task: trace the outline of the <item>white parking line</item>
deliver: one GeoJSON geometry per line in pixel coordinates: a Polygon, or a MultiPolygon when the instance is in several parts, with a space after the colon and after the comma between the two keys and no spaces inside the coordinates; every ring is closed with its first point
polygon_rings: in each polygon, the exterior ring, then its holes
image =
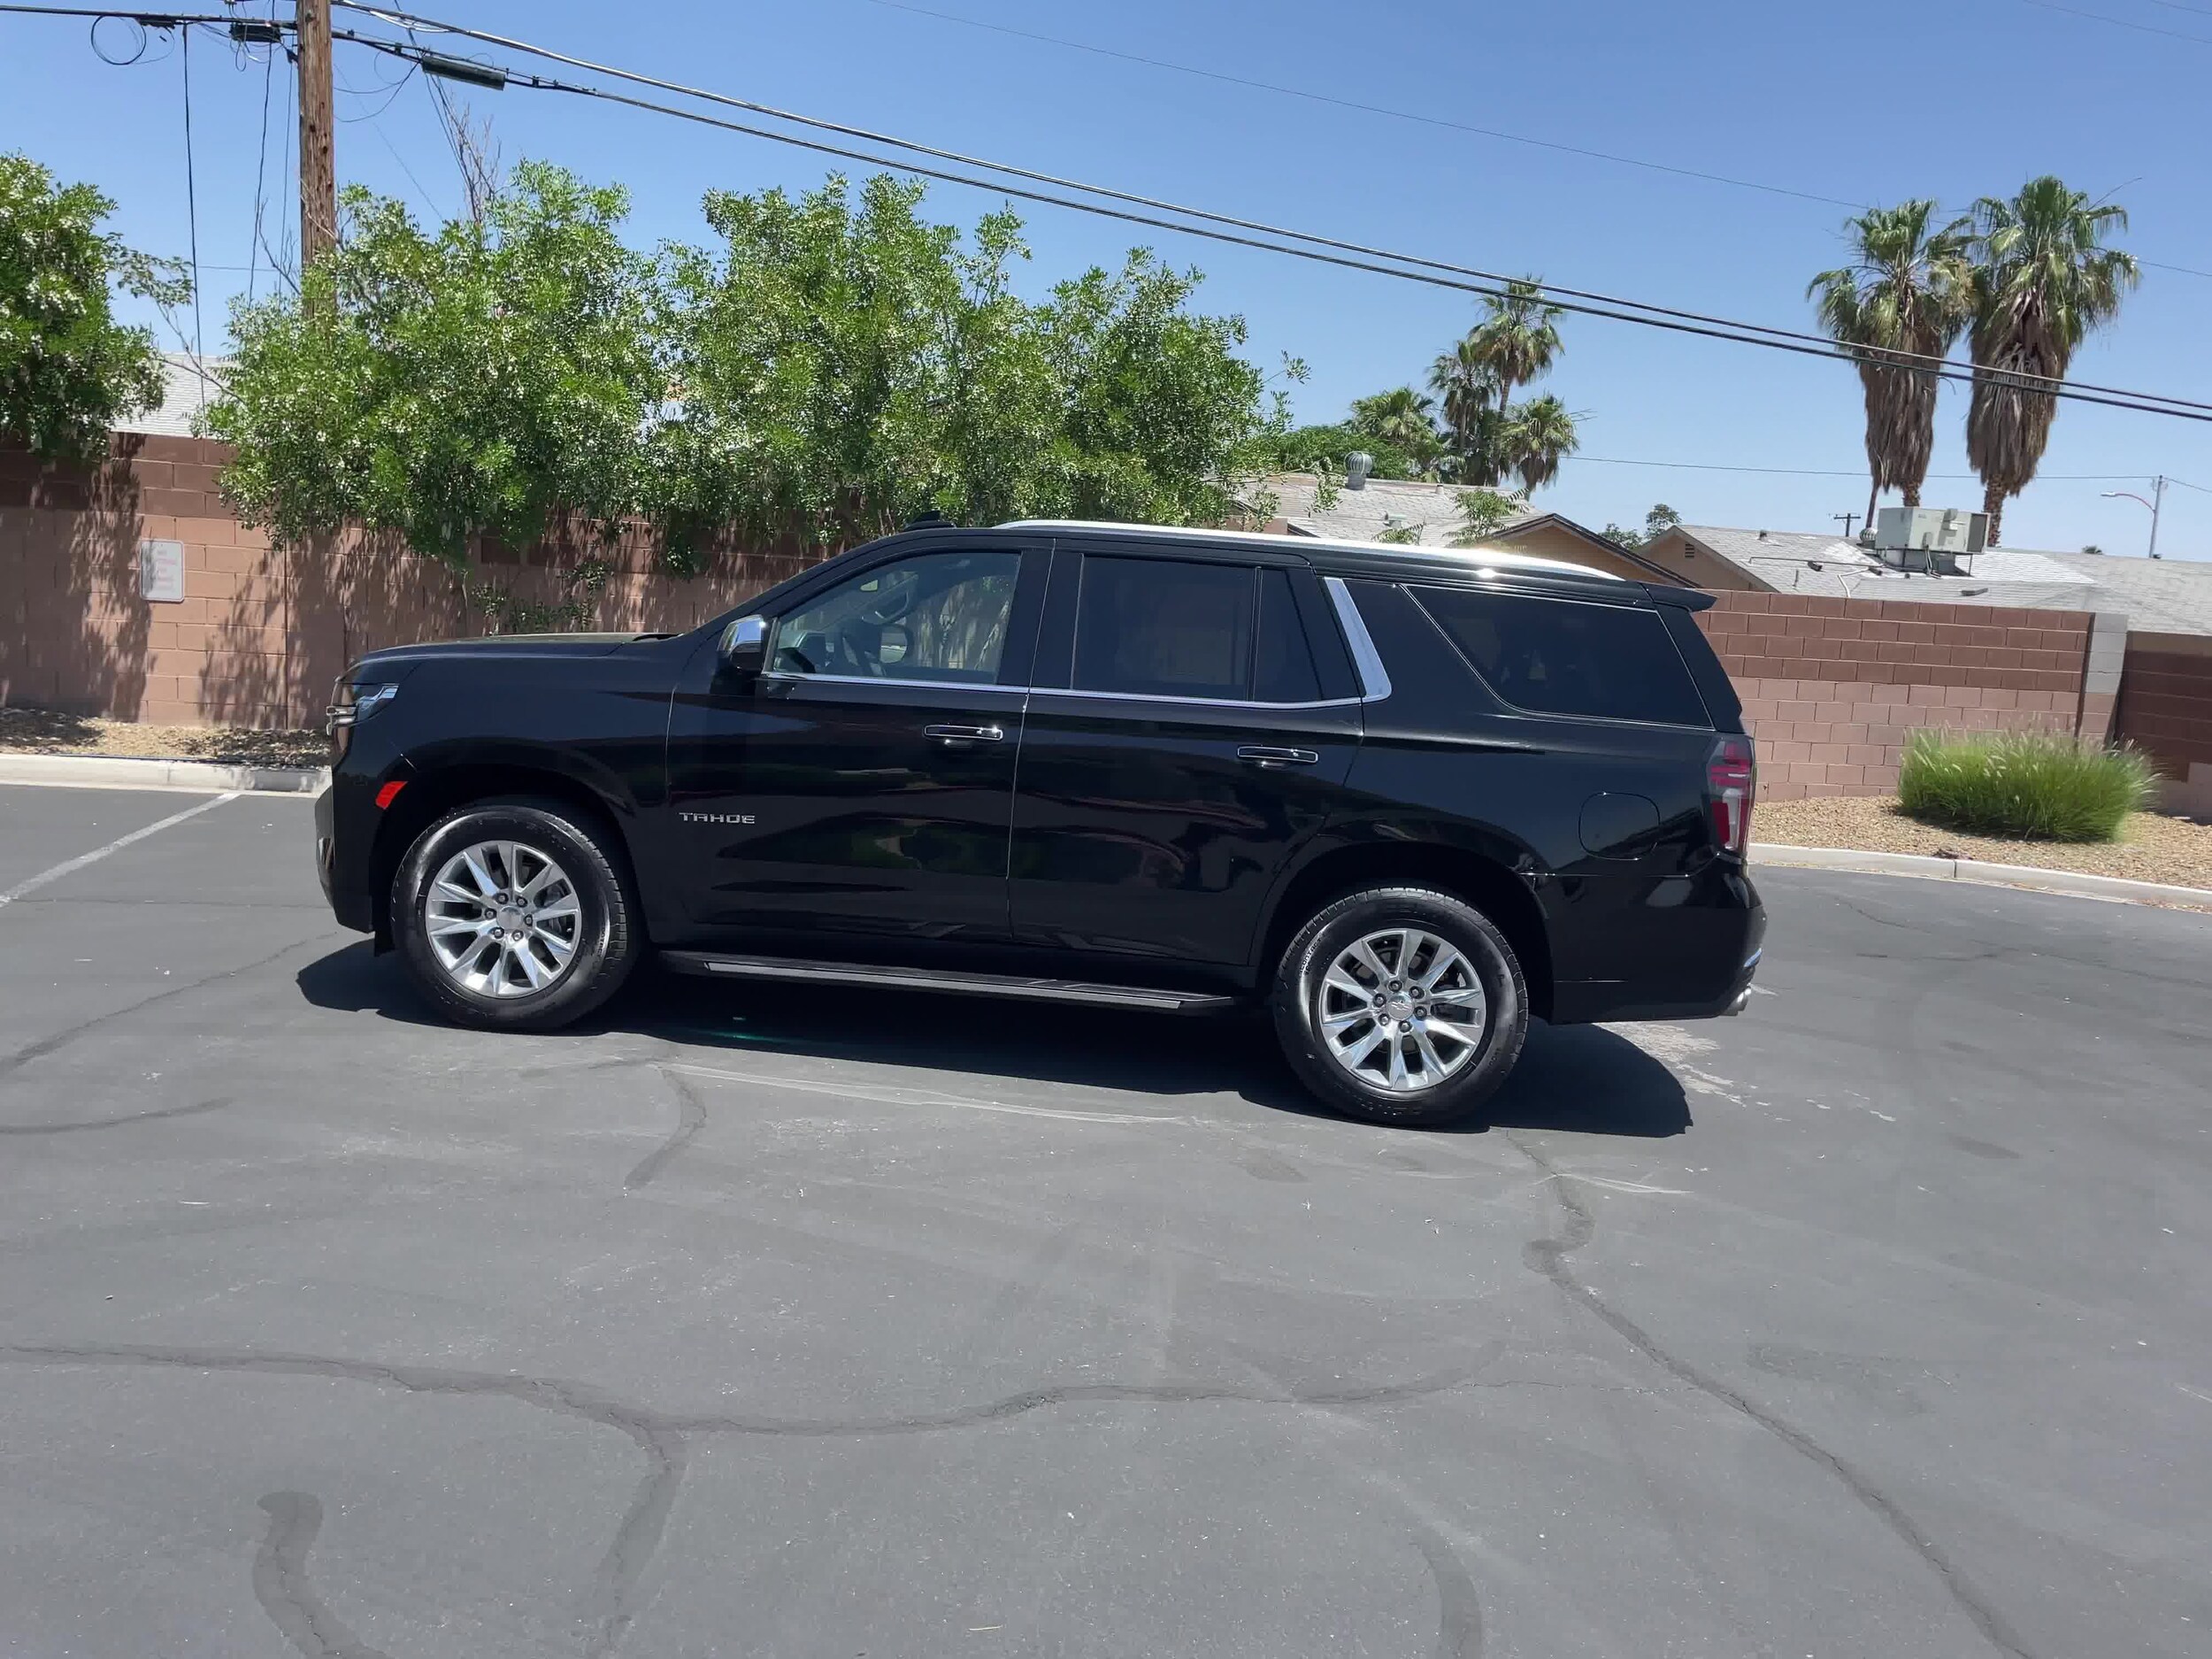
{"type": "Polygon", "coordinates": [[[48,869],[8,889],[0,892],[0,905],[4,905],[104,858],[119,850],[210,810],[238,798],[238,791],[223,794],[123,836],[102,847],[48,869]]]}

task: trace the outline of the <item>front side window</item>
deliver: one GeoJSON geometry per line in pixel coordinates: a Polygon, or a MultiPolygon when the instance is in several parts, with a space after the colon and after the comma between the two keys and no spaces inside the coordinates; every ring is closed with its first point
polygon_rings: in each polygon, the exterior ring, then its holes
{"type": "Polygon", "coordinates": [[[1090,555],[1085,558],[1077,618],[1073,679],[1074,688],[1129,695],[1243,701],[1250,696],[1256,611],[1255,570],[1249,566],[1090,555]]]}
{"type": "Polygon", "coordinates": [[[1622,606],[1425,587],[1409,589],[1470,664],[1503,700],[1523,709],[1553,714],[1704,726],[1710,724],[1707,710],[1663,620],[1651,611],[1622,606]]]}
{"type": "Polygon", "coordinates": [[[769,665],[773,672],[906,680],[930,680],[987,685],[995,680],[1004,649],[1019,565],[1018,552],[927,553],[882,565],[849,580],[778,625],[769,665]]]}

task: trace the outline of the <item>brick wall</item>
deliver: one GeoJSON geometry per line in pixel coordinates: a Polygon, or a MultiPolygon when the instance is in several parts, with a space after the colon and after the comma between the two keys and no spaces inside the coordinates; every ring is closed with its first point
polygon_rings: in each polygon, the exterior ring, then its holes
{"type": "MultiPolygon", "coordinates": [[[[114,459],[91,472],[41,465],[20,452],[0,451],[0,702],[165,723],[291,726],[319,723],[334,680],[354,657],[380,646],[487,631],[453,572],[392,545],[350,534],[302,549],[273,549],[265,534],[240,526],[214,490],[227,447],[191,438],[118,436],[114,459]],[[178,603],[141,597],[140,543],[151,538],[182,543],[186,595],[178,603]]],[[[558,601],[568,572],[588,556],[614,566],[595,605],[598,628],[684,631],[804,566],[800,553],[725,551],[701,578],[681,581],[657,573],[649,541],[634,534],[612,549],[549,544],[486,566],[474,573],[534,603],[558,601]]]]}
{"type": "Polygon", "coordinates": [[[1924,726],[1970,731],[2031,729],[2102,735],[2110,717],[2114,687],[2104,683],[2116,634],[2085,611],[2028,611],[1776,594],[1723,593],[1698,618],[1735,683],[1759,749],[1760,792],[1766,798],[1889,792],[1896,787],[1900,757],[1909,732],[1924,726]],[[2099,648],[2096,675],[2091,674],[2093,630],[2099,648]]]}
{"type": "Polygon", "coordinates": [[[2128,637],[2116,722],[2118,736],[2147,753],[2165,781],[2166,805],[2212,818],[2212,637],[2136,632],[2128,637]]]}

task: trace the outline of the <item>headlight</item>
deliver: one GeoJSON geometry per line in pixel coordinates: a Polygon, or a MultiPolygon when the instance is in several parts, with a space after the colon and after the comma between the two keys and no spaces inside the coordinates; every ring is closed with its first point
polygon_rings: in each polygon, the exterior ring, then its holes
{"type": "Polygon", "coordinates": [[[349,746],[351,728],[374,714],[396,695],[398,688],[396,683],[341,683],[336,693],[337,700],[326,707],[326,734],[331,738],[334,761],[342,757],[349,746]]]}

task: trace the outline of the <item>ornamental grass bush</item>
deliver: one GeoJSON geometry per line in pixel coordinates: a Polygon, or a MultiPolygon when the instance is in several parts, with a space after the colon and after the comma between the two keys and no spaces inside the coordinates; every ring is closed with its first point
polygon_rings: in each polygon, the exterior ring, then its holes
{"type": "Polygon", "coordinates": [[[1957,830],[2013,839],[2082,842],[2113,841],[2129,814],[2147,805],[2155,789],[2153,769],[2142,755],[2127,748],[2092,749],[2062,735],[2022,733],[1985,735],[1921,731],[1912,733],[1901,759],[1900,807],[1911,818],[1957,830]]]}

